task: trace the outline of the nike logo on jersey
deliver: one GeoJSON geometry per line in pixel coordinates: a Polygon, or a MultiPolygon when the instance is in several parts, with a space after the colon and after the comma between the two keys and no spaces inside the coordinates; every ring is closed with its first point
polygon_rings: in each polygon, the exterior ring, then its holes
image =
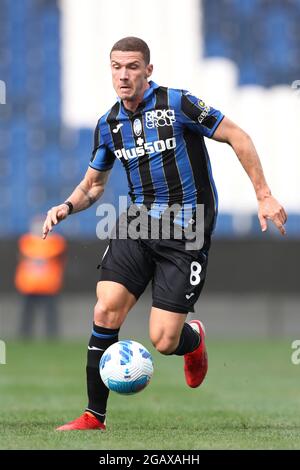
{"type": "Polygon", "coordinates": [[[120,123],[116,126],[117,127],[113,129],[113,133],[117,133],[123,125],[124,124],[120,123]]]}
{"type": "Polygon", "coordinates": [[[88,346],[88,350],[95,350],[104,351],[104,349],[99,348],[92,346],[93,347],[88,346]]]}
{"type": "Polygon", "coordinates": [[[191,294],[186,294],[186,296],[185,296],[188,301],[193,295],[196,295],[192,292],[191,294]]]}

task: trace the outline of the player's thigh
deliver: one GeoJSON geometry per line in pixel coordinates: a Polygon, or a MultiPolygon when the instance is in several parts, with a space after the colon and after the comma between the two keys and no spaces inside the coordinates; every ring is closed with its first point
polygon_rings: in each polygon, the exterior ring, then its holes
{"type": "Polygon", "coordinates": [[[94,322],[99,326],[110,328],[119,328],[122,324],[131,308],[133,307],[137,300],[135,296],[123,285],[119,283],[110,281],[99,281],[97,285],[97,303],[94,310],[94,322]]]}
{"type": "Polygon", "coordinates": [[[155,266],[149,251],[140,241],[141,240],[125,239],[114,239],[110,240],[109,247],[106,251],[101,263],[100,277],[100,281],[112,281],[121,284],[138,299],[145,289],[153,275],[155,266]]]}
{"type": "Polygon", "coordinates": [[[157,260],[156,265],[153,282],[153,306],[165,310],[184,314],[194,311],[194,306],[200,295],[205,281],[208,256],[203,250],[191,254],[183,250],[178,250],[175,244],[169,243],[165,250],[157,260]]]}
{"type": "Polygon", "coordinates": [[[150,338],[153,344],[159,351],[167,354],[175,350],[178,345],[182,329],[187,316],[187,314],[164,310],[156,307],[152,307],[150,315],[149,326],[149,332],[150,338]]]}

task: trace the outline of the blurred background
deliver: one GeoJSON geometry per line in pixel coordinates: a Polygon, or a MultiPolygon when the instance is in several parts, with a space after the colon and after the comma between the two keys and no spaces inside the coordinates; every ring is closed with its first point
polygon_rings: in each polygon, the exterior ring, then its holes
{"type": "MultiPolygon", "coordinates": [[[[137,0],[87,0],[83,1],[59,0],[0,0],[0,80],[5,83],[6,99],[0,103],[0,339],[29,335],[70,338],[87,337],[91,326],[99,262],[108,242],[96,238],[97,206],[71,217],[57,228],[66,246],[55,254],[62,283],[37,293],[42,304],[46,300],[45,315],[39,312],[41,305],[32,304],[26,292],[15,287],[16,268],[28,255],[26,242],[21,246],[20,237],[32,230],[32,223],[52,206],[65,200],[84,175],[91,155],[94,128],[98,119],[114,103],[115,97],[110,78],[109,53],[114,42],[123,36],[134,35],[142,37],[150,46],[154,67],[153,80],[163,85],[187,89],[235,121],[251,135],[260,155],[269,185],[288,212],[287,236],[282,238],[271,225],[267,233],[261,234],[256,212],[256,200],[251,184],[231,149],[226,145],[207,141],[219,197],[219,216],[212,247],[206,285],[193,316],[203,318],[211,337],[257,337],[300,336],[300,296],[299,292],[300,240],[300,160],[299,156],[300,92],[300,0],[152,0],[151,4],[137,0]],[[38,313],[33,332],[26,332],[21,325],[36,307],[38,313]],[[49,320],[49,296],[57,296],[56,321],[49,320]]],[[[147,336],[148,315],[151,305],[151,292],[147,291],[129,316],[122,335],[147,336]]],[[[102,201],[118,205],[118,196],[127,194],[126,176],[117,160],[102,201]]]]}

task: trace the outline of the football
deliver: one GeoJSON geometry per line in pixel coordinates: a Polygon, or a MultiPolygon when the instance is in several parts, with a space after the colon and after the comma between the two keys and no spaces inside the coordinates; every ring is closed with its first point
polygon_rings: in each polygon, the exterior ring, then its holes
{"type": "Polygon", "coordinates": [[[122,340],[112,345],[106,350],[101,359],[99,365],[99,369],[101,377],[105,385],[111,390],[120,394],[129,395],[139,392],[147,386],[153,374],[153,362],[152,357],[148,350],[141,344],[135,341],[129,340],[122,340]]]}

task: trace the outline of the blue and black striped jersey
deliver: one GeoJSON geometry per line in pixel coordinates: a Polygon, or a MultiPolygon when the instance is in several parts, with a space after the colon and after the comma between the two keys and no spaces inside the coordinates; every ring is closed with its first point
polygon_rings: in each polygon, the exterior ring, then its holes
{"type": "MultiPolygon", "coordinates": [[[[174,204],[194,207],[198,204],[204,204],[205,222],[205,231],[213,231],[217,210],[217,194],[212,175],[208,154],[203,137],[212,137],[223,117],[222,113],[208,106],[201,100],[184,90],[162,87],[151,81],[137,110],[133,113],[125,109],[121,100],[117,101],[111,109],[99,119],[95,130],[94,147],[90,164],[91,168],[102,171],[111,169],[116,159],[121,160],[127,175],[130,199],[137,205],[143,204],[149,208],[151,215],[156,216],[166,208],[174,204]]],[[[182,214],[177,221],[181,223],[182,214]]]]}

